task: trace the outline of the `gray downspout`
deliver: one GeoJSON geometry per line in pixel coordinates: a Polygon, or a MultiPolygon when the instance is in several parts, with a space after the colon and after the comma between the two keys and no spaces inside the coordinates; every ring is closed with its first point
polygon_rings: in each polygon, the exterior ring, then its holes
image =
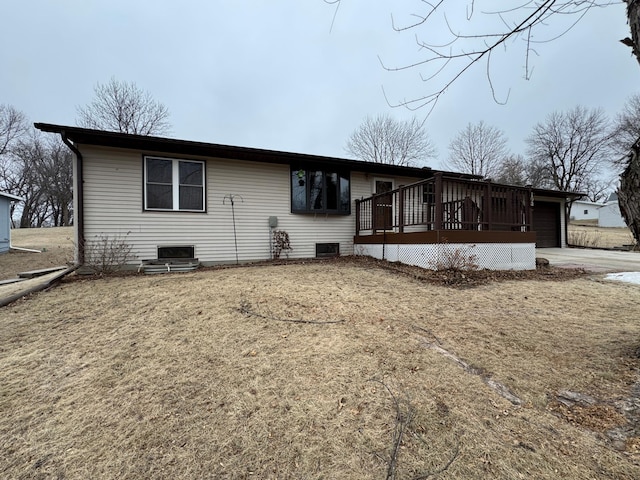
{"type": "Polygon", "coordinates": [[[83,194],[83,158],[81,153],[75,145],[69,141],[64,130],[61,133],[62,140],[72,151],[76,157],[77,190],[75,193],[77,200],[77,212],[74,210],[74,220],[78,234],[78,264],[83,266],[85,259],[85,254],[84,223],[83,194]]]}

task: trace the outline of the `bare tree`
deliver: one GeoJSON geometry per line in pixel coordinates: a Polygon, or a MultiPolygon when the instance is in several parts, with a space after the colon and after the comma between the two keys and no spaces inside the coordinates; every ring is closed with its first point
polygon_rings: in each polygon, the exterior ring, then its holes
{"type": "Polygon", "coordinates": [[[351,135],[347,142],[345,149],[349,155],[361,160],[378,163],[407,166],[423,165],[426,159],[434,157],[436,153],[436,149],[432,144],[424,127],[424,123],[414,117],[410,120],[402,121],[397,120],[387,115],[379,115],[375,117],[367,117],[363,122],[351,135]]]}
{"type": "Polygon", "coordinates": [[[153,99],[149,93],[138,88],[134,82],[124,82],[111,78],[110,82],[103,84],[98,83],[94,88],[95,98],[89,105],[77,108],[78,118],[77,124],[82,127],[141,135],[164,135],[170,131],[170,125],[168,121],[169,112],[165,105],[153,99]]]}
{"type": "Polygon", "coordinates": [[[610,158],[609,144],[610,140],[610,130],[607,118],[601,109],[589,109],[579,106],[567,112],[555,112],[549,115],[545,122],[536,124],[527,140],[529,156],[542,167],[546,177],[554,188],[564,191],[587,193],[588,188],[597,184],[596,180],[600,177],[601,168],[610,158]]]}
{"type": "Polygon", "coordinates": [[[20,140],[28,131],[26,118],[24,114],[13,107],[9,105],[0,104],[0,156],[10,152],[11,148],[15,146],[16,142],[20,140]]]}
{"type": "MultiPolygon", "coordinates": [[[[21,141],[27,134],[28,130],[26,117],[23,113],[12,106],[4,104],[0,106],[0,191],[4,191],[16,195],[20,195],[21,189],[18,184],[21,180],[16,174],[16,169],[14,159],[14,153],[18,147],[21,141]]],[[[13,223],[13,217],[17,204],[11,202],[10,209],[10,217],[13,223]]]]}
{"type": "Polygon", "coordinates": [[[48,213],[48,221],[53,226],[67,226],[72,224],[73,218],[73,195],[72,180],[73,176],[72,165],[72,153],[62,141],[58,135],[48,139],[45,145],[45,154],[39,160],[36,166],[38,171],[48,213]]]}
{"type": "Polygon", "coordinates": [[[597,177],[586,180],[584,188],[584,193],[586,193],[588,200],[594,202],[601,202],[606,201],[606,199],[614,189],[612,186],[614,182],[614,178],[600,177],[597,177]]]}
{"type": "Polygon", "coordinates": [[[628,154],[632,147],[640,137],[640,94],[635,94],[630,97],[623,109],[616,117],[614,127],[614,131],[612,139],[612,145],[615,155],[612,159],[613,163],[620,166],[628,160],[628,154]]]}
{"type": "Polygon", "coordinates": [[[481,121],[476,124],[469,123],[466,128],[460,131],[449,144],[449,156],[448,163],[462,172],[489,177],[493,177],[499,174],[501,163],[508,154],[507,141],[504,132],[481,121]]]}
{"type": "Polygon", "coordinates": [[[73,216],[72,211],[73,192],[72,187],[72,156],[68,149],[57,137],[45,138],[33,129],[29,134],[24,136],[0,164],[0,188],[24,198],[23,202],[12,204],[11,218],[18,217],[13,225],[22,228],[48,226],[62,226],[71,225],[73,216]]]}
{"type": "Polygon", "coordinates": [[[38,227],[43,225],[47,217],[41,178],[37,166],[46,154],[45,146],[37,132],[33,131],[13,149],[10,162],[3,171],[3,180],[8,190],[24,199],[18,206],[19,221],[17,225],[21,228],[38,227]]]}
{"type": "Polygon", "coordinates": [[[544,188],[546,181],[540,170],[535,162],[528,161],[522,154],[510,154],[501,161],[497,173],[494,178],[497,183],[501,183],[522,186],[529,185],[540,188],[544,188]]]}
{"type": "MultiPolygon", "coordinates": [[[[492,0],[438,0],[417,2],[419,10],[390,17],[394,31],[411,35],[417,43],[419,53],[414,61],[397,65],[393,65],[385,59],[379,59],[387,71],[415,70],[426,87],[423,94],[411,99],[389,103],[415,109],[427,106],[433,108],[443,94],[461,77],[476,67],[481,68],[486,74],[487,84],[495,101],[505,103],[509,93],[497,91],[493,81],[493,65],[513,52],[522,59],[514,68],[519,72],[523,65],[525,78],[529,80],[532,70],[532,59],[539,54],[543,45],[561,37],[590,12],[620,2],[615,0],[527,0],[520,2],[496,2],[492,0]]],[[[624,0],[627,5],[627,18],[632,36],[621,41],[629,46],[640,63],[640,53],[638,34],[640,27],[640,0],[624,0]]],[[[336,7],[336,13],[342,0],[324,0],[336,7]]],[[[504,67],[499,70],[504,75],[504,67]]]]}

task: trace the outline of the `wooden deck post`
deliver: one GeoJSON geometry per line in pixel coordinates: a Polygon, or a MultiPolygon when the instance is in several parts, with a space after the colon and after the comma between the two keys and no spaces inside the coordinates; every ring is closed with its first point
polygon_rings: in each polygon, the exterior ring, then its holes
{"type": "Polygon", "coordinates": [[[356,236],[358,236],[360,232],[360,218],[361,214],[360,210],[361,206],[361,202],[358,198],[355,201],[355,207],[356,211],[355,220],[356,224],[355,228],[355,232],[356,236]]]}
{"type": "Polygon", "coordinates": [[[398,222],[399,232],[402,233],[404,232],[404,198],[405,188],[401,186],[398,192],[398,222]]]}
{"type": "Polygon", "coordinates": [[[443,184],[442,174],[443,173],[439,172],[434,175],[435,181],[435,188],[434,197],[435,209],[434,230],[442,230],[443,222],[443,200],[442,196],[443,184]]]}
{"type": "Polygon", "coordinates": [[[371,224],[372,234],[376,235],[377,230],[377,224],[378,226],[377,217],[377,212],[378,208],[376,204],[376,194],[374,194],[371,198],[371,218],[372,226],[371,224]]]}
{"type": "Polygon", "coordinates": [[[534,198],[533,193],[533,188],[530,184],[528,187],[528,193],[527,206],[525,212],[525,217],[526,215],[525,222],[526,226],[525,231],[532,231],[533,228],[532,223],[532,215],[534,198]]]}
{"type": "Polygon", "coordinates": [[[486,230],[492,230],[492,200],[491,196],[492,188],[490,181],[488,181],[485,188],[485,197],[483,203],[484,210],[483,215],[484,213],[484,221],[486,230]]]}

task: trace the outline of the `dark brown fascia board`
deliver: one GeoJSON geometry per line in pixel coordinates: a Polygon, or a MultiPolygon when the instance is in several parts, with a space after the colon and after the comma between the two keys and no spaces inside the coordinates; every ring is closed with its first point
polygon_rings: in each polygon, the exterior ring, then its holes
{"type": "Polygon", "coordinates": [[[538,188],[533,188],[532,191],[534,196],[541,196],[561,198],[572,200],[576,200],[587,195],[585,193],[575,192],[571,192],[555,190],[542,189],[538,188]]]}
{"type": "MultiPolygon", "coordinates": [[[[235,146],[174,139],[162,137],[144,136],[44,123],[34,123],[35,127],[44,132],[63,134],[76,145],[90,145],[176,154],[212,157],[268,163],[291,164],[302,162],[333,166],[366,173],[424,178],[429,178],[439,171],[427,167],[421,168],[390,165],[347,159],[235,146]]],[[[480,179],[480,177],[472,175],[452,172],[441,172],[446,175],[471,179],[480,179]]]]}
{"type": "MultiPolygon", "coordinates": [[[[574,192],[570,192],[558,190],[538,188],[532,188],[531,189],[533,194],[543,196],[561,198],[568,198],[572,200],[578,199],[583,197],[587,195],[586,193],[574,192]]],[[[514,187],[514,185],[496,182],[489,180],[485,181],[491,181],[492,185],[496,186],[509,187],[514,187]]],[[[523,186],[515,185],[516,186],[520,188],[529,188],[529,186],[523,186]]]]}

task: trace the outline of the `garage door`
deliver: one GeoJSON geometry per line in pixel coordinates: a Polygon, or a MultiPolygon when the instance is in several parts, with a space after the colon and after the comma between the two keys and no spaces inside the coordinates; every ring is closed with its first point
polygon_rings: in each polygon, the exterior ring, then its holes
{"type": "Polygon", "coordinates": [[[560,203],[535,201],[533,211],[533,229],[536,233],[536,247],[540,248],[547,247],[560,247],[560,203]]]}

